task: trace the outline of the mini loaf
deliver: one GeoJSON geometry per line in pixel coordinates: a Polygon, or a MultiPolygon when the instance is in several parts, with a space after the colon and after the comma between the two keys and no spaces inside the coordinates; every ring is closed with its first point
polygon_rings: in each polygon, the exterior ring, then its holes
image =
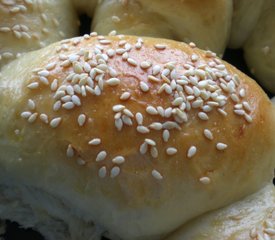
{"type": "Polygon", "coordinates": [[[256,191],[272,178],[274,164],[274,109],[267,96],[255,82],[232,66],[221,60],[213,52],[198,50],[194,43],[186,44],[162,39],[127,36],[98,36],[95,32],[82,37],[64,40],[41,50],[30,53],[4,67],[0,80],[0,114],[2,119],[0,126],[0,187],[3,200],[0,205],[5,206],[16,201],[19,207],[0,212],[0,217],[18,221],[25,226],[36,228],[49,239],[98,239],[102,235],[107,235],[114,239],[163,239],[166,235],[193,218],[208,211],[222,207],[256,191]]]}

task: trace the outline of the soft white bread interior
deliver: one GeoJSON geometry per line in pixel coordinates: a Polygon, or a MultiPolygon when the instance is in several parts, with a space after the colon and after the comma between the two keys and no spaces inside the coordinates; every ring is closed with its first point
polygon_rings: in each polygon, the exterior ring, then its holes
{"type": "Polygon", "coordinates": [[[268,184],[267,186],[250,196],[229,206],[204,215],[190,222],[171,235],[167,240],[185,240],[189,239],[196,240],[203,240],[216,239],[231,240],[268,239],[272,240],[275,239],[275,189],[272,184],[268,184]]]}
{"type": "Polygon", "coordinates": [[[28,222],[50,239],[80,239],[92,233],[96,236],[108,233],[112,235],[112,239],[161,239],[191,219],[206,212],[222,207],[256,191],[272,178],[275,163],[274,152],[274,109],[270,100],[255,82],[232,66],[216,57],[214,53],[197,49],[194,45],[154,38],[141,38],[130,36],[118,36],[106,37],[94,35],[65,40],[35,52],[30,53],[4,67],[0,79],[0,113],[1,117],[0,132],[0,165],[1,205],[0,218],[9,218],[23,224],[28,222]],[[19,207],[10,208],[10,203],[17,203],[19,207]],[[56,229],[52,230],[54,221],[56,229]]]}
{"type": "Polygon", "coordinates": [[[258,21],[259,18],[262,11],[262,7],[264,3],[265,0],[234,0],[233,3],[233,11],[232,22],[231,27],[230,40],[228,44],[230,48],[241,48],[245,45],[244,44],[249,37],[258,21]]]}
{"type": "Polygon", "coordinates": [[[232,14],[232,1],[224,0],[210,0],[206,1],[194,0],[183,0],[164,1],[154,0],[150,1],[144,0],[128,0],[124,1],[112,0],[104,0],[99,3],[95,12],[93,24],[93,30],[101,34],[107,34],[115,28],[120,33],[141,36],[159,37],[164,38],[187,42],[194,41],[201,49],[209,49],[219,54],[223,53],[229,38],[232,14]]]}
{"type": "Polygon", "coordinates": [[[14,59],[24,52],[28,52],[32,50],[39,49],[52,43],[67,38],[72,37],[78,34],[78,17],[71,1],[65,0],[39,0],[35,1],[29,0],[4,0],[0,2],[0,67],[14,59]]]}
{"type": "Polygon", "coordinates": [[[252,33],[244,47],[245,54],[245,58],[248,65],[252,71],[259,80],[260,84],[272,93],[275,94],[275,33],[274,29],[275,23],[275,17],[274,13],[275,9],[275,1],[271,0],[265,0],[262,13],[258,22],[254,28],[252,33]]]}

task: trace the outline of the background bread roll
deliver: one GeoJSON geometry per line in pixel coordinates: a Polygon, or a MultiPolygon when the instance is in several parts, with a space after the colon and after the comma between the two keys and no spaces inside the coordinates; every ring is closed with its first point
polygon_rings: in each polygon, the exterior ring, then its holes
{"type": "Polygon", "coordinates": [[[275,190],[273,185],[269,184],[258,192],[225,208],[220,209],[200,217],[192,221],[188,224],[181,228],[169,237],[166,240],[181,240],[188,239],[197,240],[220,239],[228,239],[232,240],[243,239],[275,239],[275,190]]]}
{"type": "Polygon", "coordinates": [[[246,43],[244,47],[245,54],[245,58],[248,65],[253,72],[254,75],[259,79],[259,83],[266,89],[270,91],[271,93],[275,94],[275,55],[275,35],[274,31],[275,19],[274,15],[275,7],[275,2],[271,0],[266,0],[260,18],[251,35],[246,43]]]}
{"type": "Polygon", "coordinates": [[[46,0],[48,1],[40,0],[35,1],[29,0],[4,0],[0,2],[0,67],[24,53],[32,50],[39,49],[50,44],[50,43],[74,36],[78,34],[78,18],[71,2],[66,0],[46,0]]]}
{"type": "Polygon", "coordinates": [[[30,53],[4,67],[0,81],[1,120],[0,131],[0,183],[3,197],[0,206],[4,207],[15,200],[20,202],[18,214],[11,214],[8,207],[1,218],[8,216],[13,220],[28,218],[39,231],[46,232],[39,222],[58,222],[48,239],[78,239],[92,232],[99,234],[106,232],[123,239],[160,239],[186,222],[203,213],[226,205],[256,191],[272,177],[274,164],[274,109],[269,99],[256,83],[230,65],[218,59],[214,53],[202,51],[186,44],[162,39],[115,36],[111,37],[96,36],[90,37],[86,36],[57,43],[38,51],[30,53]],[[46,201],[36,201],[42,197],[46,201]],[[28,208],[28,214],[23,213],[28,208]]]}
{"type": "Polygon", "coordinates": [[[185,0],[163,1],[155,0],[151,1],[143,0],[130,0],[122,1],[114,0],[108,1],[104,0],[99,3],[95,12],[93,24],[93,30],[101,34],[107,34],[114,29],[120,33],[141,36],[159,37],[188,42],[193,41],[202,49],[209,49],[221,55],[224,51],[229,37],[230,31],[232,12],[232,1],[224,0],[210,0],[206,1],[194,0],[185,0]]]}
{"type": "Polygon", "coordinates": [[[242,48],[252,32],[256,25],[260,16],[262,11],[262,7],[265,1],[266,0],[260,0],[256,1],[252,0],[234,0],[233,3],[233,13],[231,27],[230,40],[228,44],[230,48],[242,48]]]}

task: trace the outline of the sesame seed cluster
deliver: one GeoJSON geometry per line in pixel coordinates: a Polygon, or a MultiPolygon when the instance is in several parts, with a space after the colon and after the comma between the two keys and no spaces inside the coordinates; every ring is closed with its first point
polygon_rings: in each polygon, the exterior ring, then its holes
{"type": "Polygon", "coordinates": [[[255,227],[250,230],[249,235],[250,239],[265,240],[270,240],[274,239],[275,235],[275,225],[272,219],[272,214],[273,213],[269,214],[267,218],[261,225],[262,226],[255,227]]]}
{"type": "MultiPolygon", "coordinates": [[[[51,28],[56,29],[58,35],[64,39],[65,35],[62,31],[57,31],[60,23],[56,17],[51,18],[45,11],[42,1],[24,0],[0,0],[0,13],[9,15],[11,19],[9,23],[4,21],[0,23],[0,34],[6,34],[12,37],[18,41],[22,41],[24,44],[29,43],[27,44],[37,45],[37,47],[41,48],[46,46],[47,38],[49,36],[51,28]],[[35,28],[32,22],[24,24],[21,23],[22,19],[27,17],[31,18],[34,9],[35,9],[37,16],[35,16],[36,20],[41,22],[40,23],[41,28],[35,28]]],[[[7,50],[0,51],[0,65],[2,61],[7,61],[21,56],[20,52],[15,53],[7,50]]]]}
{"type": "MultiPolygon", "coordinates": [[[[51,119],[47,113],[39,113],[37,103],[32,99],[28,99],[26,110],[21,113],[21,117],[31,124],[38,120],[54,129],[63,124],[62,120],[64,116],[58,112],[62,109],[70,111],[76,108],[81,108],[85,98],[95,98],[102,95],[106,87],[115,89],[121,85],[125,79],[120,74],[114,65],[108,65],[110,59],[127,63],[130,68],[138,68],[146,74],[147,81],[140,80],[138,84],[138,90],[144,97],[156,88],[158,90],[154,92],[159,98],[169,98],[169,107],[147,103],[143,112],[135,112],[126,106],[132,99],[131,91],[125,90],[118,98],[116,104],[110,107],[113,117],[113,125],[117,132],[126,131],[130,128],[135,128],[136,134],[143,137],[143,141],[136,148],[141,156],[147,155],[156,160],[159,156],[159,149],[156,141],[149,134],[156,131],[161,133],[161,139],[167,145],[165,152],[167,156],[176,156],[180,150],[169,142],[172,134],[181,130],[183,126],[191,121],[190,116],[191,111],[196,112],[196,118],[202,122],[208,121],[213,111],[217,111],[221,116],[226,117],[228,113],[225,108],[229,101],[234,103],[233,111],[236,117],[243,119],[248,125],[253,121],[251,113],[252,109],[246,99],[246,90],[239,87],[240,81],[238,76],[230,74],[221,60],[217,58],[215,53],[208,51],[203,52],[205,60],[201,61],[200,56],[195,53],[191,54],[186,61],[182,63],[170,61],[163,64],[154,64],[149,59],[138,60],[133,57],[132,52],[138,53],[146,44],[146,40],[137,37],[135,44],[129,44],[123,35],[116,35],[116,31],[111,31],[110,37],[98,36],[96,32],[77,38],[62,41],[56,48],[56,52],[59,61],[52,61],[43,68],[34,69],[32,78],[25,87],[30,91],[36,91],[43,87],[49,88],[52,94],[53,103],[52,108],[57,115],[51,119]],[[81,48],[73,53],[65,53],[73,49],[83,41],[87,41],[93,38],[97,43],[91,48],[81,48]],[[54,78],[54,70],[60,67],[66,74],[64,79],[54,78]],[[144,123],[146,118],[157,116],[163,121],[144,123]]],[[[107,150],[99,150],[94,160],[98,164],[98,177],[103,178],[117,178],[121,173],[121,166],[127,163],[127,157],[122,155],[115,156],[111,160],[114,165],[109,169],[103,162],[109,160],[107,150]]],[[[229,146],[224,142],[220,142],[210,129],[204,129],[202,133],[206,141],[215,141],[216,151],[226,151],[229,146]]],[[[186,151],[186,158],[190,159],[195,158],[199,149],[193,141],[186,151]]],[[[84,128],[89,116],[83,111],[76,119],[79,128],[84,128]]],[[[69,158],[73,158],[78,155],[72,144],[68,144],[65,154],[69,158]]],[[[154,50],[161,53],[170,47],[161,41],[154,45],[154,50]]],[[[105,145],[99,136],[89,140],[86,144],[92,146],[105,145]]],[[[162,180],[165,176],[156,169],[152,169],[151,174],[156,180],[162,180]]],[[[211,180],[207,175],[197,179],[203,184],[211,184],[211,180]]],[[[85,159],[77,157],[76,162],[80,165],[86,165],[85,159]]],[[[193,49],[197,47],[191,42],[188,46],[193,49]]]]}

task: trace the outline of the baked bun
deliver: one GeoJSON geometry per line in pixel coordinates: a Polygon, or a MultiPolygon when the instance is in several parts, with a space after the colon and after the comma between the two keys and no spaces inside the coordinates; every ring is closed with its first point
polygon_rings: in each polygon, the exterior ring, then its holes
{"type": "Polygon", "coordinates": [[[219,54],[223,54],[227,44],[230,32],[232,13],[232,1],[224,0],[209,0],[205,1],[197,0],[183,0],[163,1],[153,0],[149,1],[145,0],[110,0],[101,1],[97,6],[93,21],[93,30],[101,34],[107,34],[115,28],[119,33],[132,35],[158,37],[183,41],[189,43],[190,41],[195,42],[201,49],[209,49],[219,54]]]}
{"type": "Polygon", "coordinates": [[[197,218],[181,228],[165,240],[174,240],[193,239],[198,240],[221,239],[230,239],[234,240],[241,239],[257,239],[262,240],[268,239],[272,240],[275,239],[275,190],[273,185],[269,184],[258,192],[248,197],[229,206],[204,215],[197,218]]]}
{"type": "Polygon", "coordinates": [[[275,163],[274,152],[274,109],[270,100],[255,82],[232,66],[216,57],[214,53],[197,49],[194,45],[154,38],[141,38],[130,36],[97,36],[93,33],[83,37],[65,40],[28,54],[4,67],[0,81],[0,114],[2,118],[0,126],[0,179],[1,191],[0,206],[6,210],[0,212],[0,218],[8,218],[37,229],[49,239],[98,239],[100,235],[110,234],[112,239],[161,239],[169,233],[193,218],[208,211],[224,206],[254,192],[271,179],[275,163]],[[16,208],[9,207],[14,202],[18,203],[16,208]]]}
{"type": "Polygon", "coordinates": [[[264,3],[265,0],[256,0],[258,1],[250,0],[233,0],[234,6],[232,21],[231,27],[230,40],[228,44],[230,48],[242,48],[249,37],[258,21],[259,18],[262,11],[262,7],[264,3]]]}
{"type": "Polygon", "coordinates": [[[249,67],[252,71],[254,75],[258,78],[261,85],[272,93],[275,94],[275,45],[275,34],[274,30],[275,20],[274,14],[275,8],[275,2],[272,0],[265,0],[262,13],[258,22],[254,28],[252,33],[244,47],[246,61],[249,67]]]}
{"type": "Polygon", "coordinates": [[[26,52],[44,47],[54,42],[62,40],[62,39],[72,37],[78,34],[78,17],[71,1],[65,0],[41,0],[37,1],[29,0],[4,0],[0,2],[0,67],[26,52]]]}

